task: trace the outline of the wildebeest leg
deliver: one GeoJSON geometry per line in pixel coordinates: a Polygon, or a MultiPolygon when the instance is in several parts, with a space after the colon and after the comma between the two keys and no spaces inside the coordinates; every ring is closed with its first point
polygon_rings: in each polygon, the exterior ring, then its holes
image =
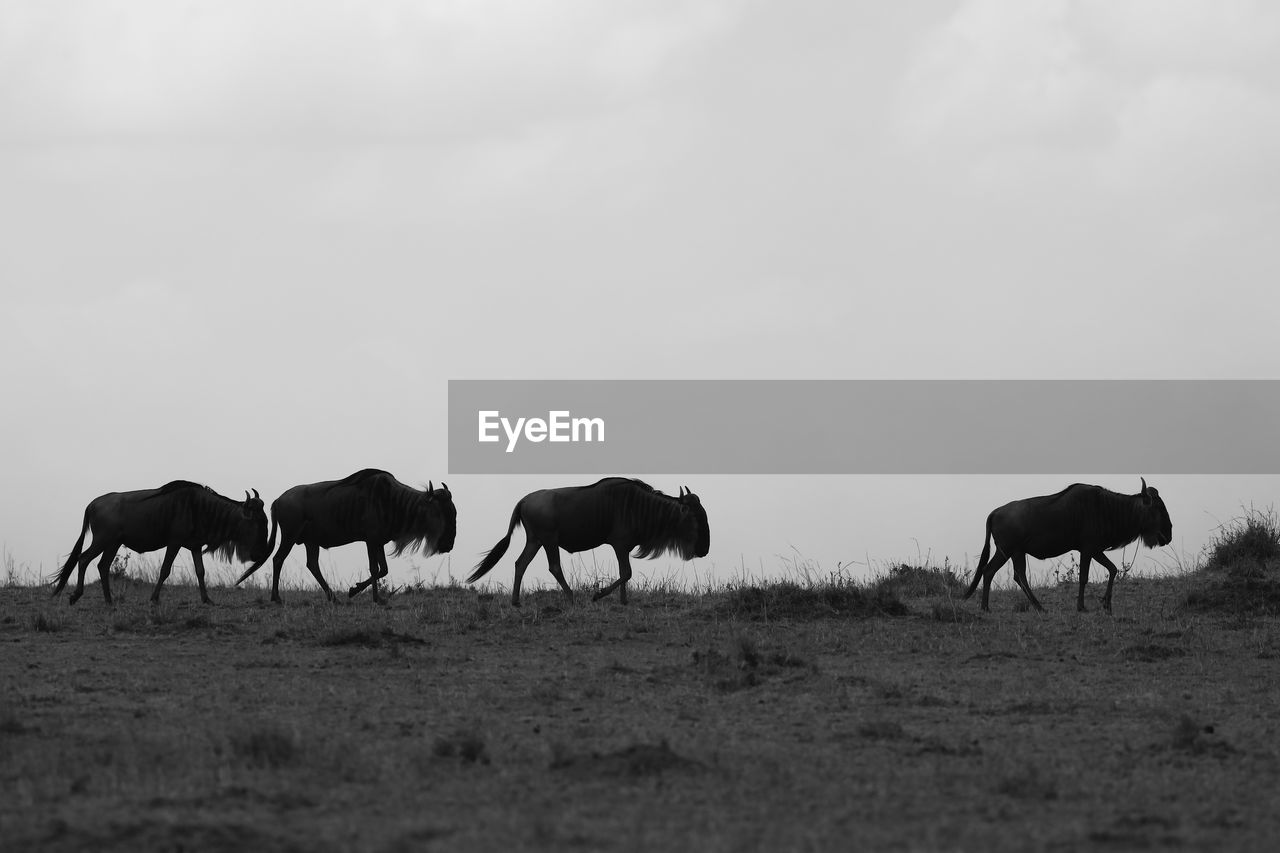
{"type": "Polygon", "coordinates": [[[620,601],[622,605],[627,605],[627,589],[628,583],[633,574],[629,562],[629,553],[621,548],[615,548],[615,551],[619,565],[620,601]]]}
{"type": "Polygon", "coordinates": [[[271,600],[273,603],[282,604],[278,589],[283,564],[285,560],[295,543],[290,537],[284,536],[273,560],[273,574],[271,600]]]}
{"type": "Polygon", "coordinates": [[[625,550],[619,546],[614,546],[619,568],[619,579],[598,592],[592,600],[599,600],[608,595],[614,590],[620,588],[620,601],[622,605],[627,605],[627,589],[626,585],[632,574],[629,562],[629,549],[625,550]]]}
{"type": "Polygon", "coordinates": [[[376,576],[371,576],[371,584],[373,588],[373,595],[376,602],[380,604],[385,603],[385,599],[382,598],[379,589],[378,580],[387,576],[389,571],[383,546],[379,545],[370,545],[371,552],[376,555],[378,570],[376,576]]]}
{"type": "Polygon", "coordinates": [[[348,597],[353,597],[372,585],[375,585],[375,599],[376,597],[376,587],[375,580],[382,575],[378,574],[379,556],[375,551],[375,546],[371,543],[366,542],[366,547],[369,565],[369,578],[358,582],[355,586],[349,588],[348,597]]]}
{"type": "Polygon", "coordinates": [[[334,602],[335,597],[323,576],[320,569],[318,561],[320,546],[312,543],[306,543],[305,548],[307,556],[306,562],[307,566],[322,589],[330,602],[334,602]]]}
{"type": "Polygon", "coordinates": [[[1012,555],[1015,582],[1022,590],[1030,602],[1037,611],[1044,612],[1044,609],[1035,597],[1027,581],[1026,574],[1026,555],[1022,553],[1012,555]]]}
{"type": "Polygon", "coordinates": [[[69,604],[75,604],[83,595],[86,570],[89,564],[104,550],[104,546],[95,539],[90,548],[82,553],[77,566],[78,571],[76,587],[69,597],[69,604]]]}
{"type": "Polygon", "coordinates": [[[1085,591],[1089,575],[1089,569],[1092,558],[1088,553],[1082,551],[1080,554],[1079,577],[1079,588],[1077,606],[1078,612],[1088,612],[1085,603],[1085,591]]]}
{"type": "Polygon", "coordinates": [[[201,596],[202,603],[209,605],[213,604],[207,592],[205,577],[205,572],[202,555],[199,546],[190,549],[193,561],[193,566],[196,576],[201,596]]]}
{"type": "MultiPolygon", "coordinates": [[[[992,581],[997,572],[1009,558],[998,546],[995,552],[985,567],[979,567],[978,572],[981,576],[982,584],[982,602],[981,606],[983,611],[989,611],[989,594],[992,581]]],[[[975,576],[975,584],[977,579],[975,576]]]]}
{"type": "Polygon", "coordinates": [[[159,602],[161,588],[169,576],[171,572],[172,565],[181,547],[178,545],[172,545],[167,547],[165,553],[160,569],[156,586],[151,596],[150,600],[153,605],[159,602]]]}
{"type": "Polygon", "coordinates": [[[569,602],[573,602],[573,593],[571,588],[564,576],[560,561],[560,552],[558,546],[545,545],[544,549],[547,556],[549,568],[551,573],[562,589],[569,602]]]}
{"type": "Polygon", "coordinates": [[[1103,604],[1105,611],[1110,612],[1112,608],[1112,592],[1114,581],[1118,573],[1118,569],[1108,557],[1104,553],[1100,552],[1093,556],[1101,564],[1108,569],[1109,573],[1108,585],[1104,595],[1103,604]]]}
{"type": "MultiPolygon", "coordinates": [[[[104,550],[101,558],[98,563],[98,568],[105,601],[109,604],[113,603],[110,588],[110,568],[121,546],[118,542],[109,546],[104,550]]],[[[78,588],[77,592],[81,592],[78,588]]]]}
{"type": "Polygon", "coordinates": [[[540,544],[532,535],[528,535],[524,549],[516,560],[513,580],[512,607],[519,607],[522,578],[529,564],[538,551],[540,544]]]}
{"type": "Polygon", "coordinates": [[[377,580],[389,574],[383,546],[375,543],[367,542],[366,544],[369,562],[370,579],[359,582],[349,589],[349,598],[353,597],[368,587],[372,585],[375,600],[382,603],[377,584],[377,580]]]}

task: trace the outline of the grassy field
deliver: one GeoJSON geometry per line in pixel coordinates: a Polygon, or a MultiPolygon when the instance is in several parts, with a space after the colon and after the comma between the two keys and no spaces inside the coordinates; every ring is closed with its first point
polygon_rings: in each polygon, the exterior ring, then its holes
{"type": "Polygon", "coordinates": [[[212,589],[217,607],[200,606],[195,588],[169,583],[160,608],[148,606],[149,585],[116,580],[117,605],[106,607],[95,584],[74,609],[42,588],[0,587],[0,846],[5,850],[810,850],[843,849],[974,850],[1187,848],[1270,850],[1280,838],[1280,623],[1273,610],[1223,605],[1212,572],[1119,582],[1113,616],[1096,607],[1102,584],[1089,588],[1096,613],[1076,614],[1073,585],[1043,590],[1047,614],[1026,613],[1019,591],[996,591],[988,615],[934,570],[903,573],[876,586],[779,584],[696,593],[636,589],[628,608],[611,601],[566,605],[557,592],[537,592],[514,610],[504,597],[455,587],[400,592],[382,609],[367,598],[330,606],[316,593],[294,590],[278,608],[261,591],[212,589]]]}

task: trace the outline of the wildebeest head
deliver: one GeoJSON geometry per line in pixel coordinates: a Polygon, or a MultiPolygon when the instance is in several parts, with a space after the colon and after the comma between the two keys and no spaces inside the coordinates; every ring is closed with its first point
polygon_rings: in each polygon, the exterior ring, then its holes
{"type": "Polygon", "coordinates": [[[681,504],[680,541],[692,545],[689,551],[693,557],[705,557],[709,551],[710,539],[709,524],[707,514],[697,495],[691,492],[686,486],[682,486],[678,500],[681,504]]]}
{"type": "Polygon", "coordinates": [[[1149,548],[1162,547],[1172,542],[1172,523],[1165,504],[1154,487],[1149,487],[1142,477],[1142,490],[1140,494],[1143,510],[1143,526],[1141,537],[1144,544],[1149,548]]]}
{"type": "Polygon", "coordinates": [[[234,545],[237,558],[244,562],[261,563],[270,556],[271,547],[268,542],[268,523],[263,502],[255,488],[251,496],[247,490],[245,500],[240,504],[234,540],[234,545]]]}
{"type": "Polygon", "coordinates": [[[447,553],[451,551],[455,542],[457,510],[452,500],[451,492],[446,483],[442,482],[442,487],[434,490],[429,482],[427,495],[429,502],[440,515],[442,526],[441,532],[438,538],[436,548],[436,553],[447,553]]]}

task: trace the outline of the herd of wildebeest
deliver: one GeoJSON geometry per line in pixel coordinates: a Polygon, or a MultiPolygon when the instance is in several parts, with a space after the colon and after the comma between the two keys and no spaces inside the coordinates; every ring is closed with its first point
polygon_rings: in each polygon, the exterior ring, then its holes
{"type": "MultiPolygon", "coordinates": [[[[80,537],[51,584],[56,597],[79,567],[72,605],[83,595],[86,568],[97,557],[103,595],[111,603],[110,569],[121,546],[138,553],[166,550],[151,601],[156,603],[179,550],[189,549],[203,602],[209,603],[201,554],[209,553],[251,564],[235,583],[242,583],[274,555],[271,600],[280,604],[279,583],[283,562],[296,544],[305,547],[307,566],[330,601],[335,597],[319,568],[319,550],[362,541],[367,547],[370,577],[350,589],[350,597],[371,586],[376,600],[382,601],[377,581],[387,575],[386,544],[394,543],[394,556],[417,549],[425,555],[449,553],[455,543],[457,511],[447,484],[417,489],[403,484],[386,471],[366,468],[340,480],[294,486],[271,503],[270,537],[264,503],[255,489],[238,502],[200,484],[178,479],[156,489],[108,493],[92,500],[86,507],[80,537]]],[[[707,556],[710,546],[709,520],[698,496],[682,486],[678,496],[669,496],[637,479],[609,477],[590,485],[533,491],[515,504],[506,533],[475,567],[467,582],[473,584],[493,568],[506,552],[517,523],[523,526],[528,540],[515,563],[512,604],[519,607],[522,576],[540,547],[546,554],[550,571],[570,602],[574,596],[561,568],[559,550],[575,553],[609,544],[618,560],[619,578],[595,594],[596,601],[616,590],[626,605],[631,555],[641,559],[671,553],[685,560],[707,556]]],[[[1083,611],[1090,564],[1096,560],[1110,571],[1103,606],[1109,611],[1117,568],[1104,553],[1140,540],[1148,547],[1161,547],[1172,541],[1172,524],[1163,500],[1143,479],[1141,492],[1128,496],[1094,485],[1074,484],[1055,494],[1014,501],[992,511],[987,517],[981,556],[965,598],[970,598],[982,582],[982,609],[988,610],[991,581],[1003,563],[1012,559],[1015,581],[1035,609],[1043,611],[1026,580],[1026,556],[1047,559],[1077,550],[1080,554],[1078,610],[1083,611]]]]}

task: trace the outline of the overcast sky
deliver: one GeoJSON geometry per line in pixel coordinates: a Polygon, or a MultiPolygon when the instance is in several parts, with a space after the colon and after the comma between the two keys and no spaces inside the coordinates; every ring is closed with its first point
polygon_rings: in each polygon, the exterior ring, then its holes
{"type": "MultiPolygon", "coordinates": [[[[959,0],[916,2],[457,0],[450,2],[0,0],[0,540],[15,561],[49,573],[70,549],[91,497],[186,477],[233,496],[257,487],[268,500],[290,486],[382,466],[410,484],[449,478],[461,514],[455,555],[418,563],[460,577],[503,532],[513,502],[530,489],[583,480],[447,476],[446,383],[449,378],[1278,378],[1275,325],[1280,312],[1280,5],[1242,0],[959,0]]],[[[913,558],[919,550],[972,566],[989,509],[1081,478],[1133,493],[1144,473],[1168,499],[1178,548],[1194,555],[1214,525],[1280,494],[1277,478],[1189,478],[1120,470],[1028,478],[649,478],[670,493],[686,482],[703,496],[712,522],[712,555],[677,572],[772,571],[798,552],[822,565],[913,558]]],[[[355,545],[325,559],[340,585],[363,570],[363,550],[355,545]]],[[[285,574],[310,585],[296,553],[285,574]]],[[[406,579],[410,560],[392,560],[396,581],[406,579]]],[[[510,583],[510,557],[491,577],[510,583]]],[[[549,580],[540,557],[528,580],[549,580]]]]}

